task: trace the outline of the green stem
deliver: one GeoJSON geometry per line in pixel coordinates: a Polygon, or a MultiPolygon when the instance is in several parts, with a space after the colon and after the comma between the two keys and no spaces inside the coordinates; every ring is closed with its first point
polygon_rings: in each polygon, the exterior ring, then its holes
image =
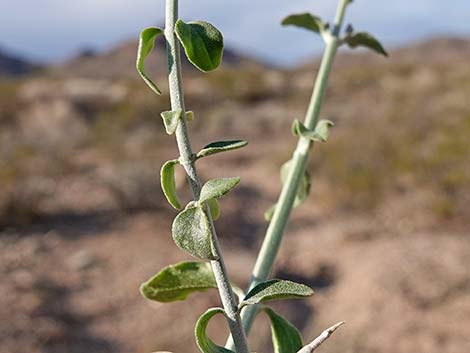
{"type": "MultiPolygon", "coordinates": [[[[298,187],[306,167],[310,148],[312,143],[308,138],[300,137],[296,148],[293,154],[291,166],[286,180],[281,191],[272,219],[269,225],[253,271],[248,290],[267,279],[270,273],[281,243],[282,237],[292,209],[298,187]]],[[[317,124],[333,61],[337,50],[340,30],[343,22],[346,8],[350,0],[340,0],[337,9],[331,36],[327,36],[327,45],[321,63],[303,125],[310,129],[314,129],[317,124]]],[[[242,319],[247,335],[250,330],[257,311],[257,306],[249,306],[242,310],[242,319]]],[[[233,343],[230,338],[227,343],[227,347],[231,347],[233,343]]]]}
{"type": "MultiPolygon", "coordinates": [[[[215,254],[218,259],[210,261],[217,284],[222,304],[225,311],[228,324],[231,334],[234,338],[236,353],[249,353],[246,337],[242,324],[240,316],[237,310],[237,304],[222,257],[213,221],[209,212],[207,213],[210,223],[212,232],[211,236],[213,249],[215,254]]],[[[182,85],[180,47],[174,31],[175,24],[178,18],[178,0],[166,0],[166,17],[165,36],[167,44],[167,48],[169,79],[169,90],[172,110],[182,109],[184,114],[185,109],[182,85]]],[[[201,184],[195,166],[195,161],[189,137],[185,119],[183,115],[175,133],[180,156],[180,159],[189,180],[194,200],[199,198],[201,188],[201,184]]]]}

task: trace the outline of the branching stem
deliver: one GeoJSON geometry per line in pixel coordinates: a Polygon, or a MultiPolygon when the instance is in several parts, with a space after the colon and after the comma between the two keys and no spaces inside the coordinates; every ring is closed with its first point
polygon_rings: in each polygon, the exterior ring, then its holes
{"type": "MultiPolygon", "coordinates": [[[[180,123],[178,125],[175,135],[181,159],[188,162],[183,165],[187,175],[191,188],[194,200],[198,200],[201,188],[201,184],[195,166],[192,149],[184,116],[185,109],[182,83],[180,49],[174,30],[175,24],[178,19],[178,0],[166,0],[166,18],[165,35],[167,46],[168,65],[169,77],[169,88],[172,111],[182,109],[183,113],[180,123]]],[[[212,248],[218,260],[212,260],[211,264],[217,284],[222,304],[225,311],[228,324],[231,333],[234,338],[235,349],[237,353],[249,353],[245,334],[240,317],[237,311],[237,306],[235,296],[232,290],[226,268],[221,254],[215,228],[209,211],[207,215],[209,219],[211,230],[212,248]]]]}
{"type": "MultiPolygon", "coordinates": [[[[299,137],[298,143],[292,157],[292,161],[287,178],[282,189],[271,221],[269,225],[260,251],[253,271],[248,290],[267,279],[270,273],[281,243],[282,237],[292,209],[297,190],[303,174],[306,168],[309,152],[312,144],[311,140],[304,137],[299,137]]],[[[347,5],[352,1],[350,0],[340,0],[337,9],[331,36],[328,36],[327,45],[323,56],[310,101],[304,121],[304,125],[309,129],[314,129],[318,121],[321,108],[328,81],[329,76],[336,52],[338,47],[339,35],[343,22],[347,5]]],[[[250,329],[257,311],[257,306],[249,306],[242,310],[242,320],[247,334],[250,329]]],[[[231,347],[233,343],[230,338],[227,343],[227,347],[231,347]]]]}

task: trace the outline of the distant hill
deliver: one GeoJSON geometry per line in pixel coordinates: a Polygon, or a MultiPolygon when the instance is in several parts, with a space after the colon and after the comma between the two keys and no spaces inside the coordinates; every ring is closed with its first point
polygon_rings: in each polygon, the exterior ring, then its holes
{"type": "Polygon", "coordinates": [[[38,66],[26,60],[8,52],[5,50],[0,48],[0,76],[18,76],[27,74],[33,71],[38,68],[38,66]]]}
{"type": "MultiPolygon", "coordinates": [[[[64,76],[74,76],[100,78],[136,78],[137,74],[135,68],[135,63],[138,43],[137,40],[130,40],[119,45],[106,52],[100,53],[94,53],[89,50],[53,68],[51,72],[64,76]]],[[[159,40],[156,44],[153,52],[147,60],[147,68],[152,76],[161,76],[166,74],[166,54],[165,45],[163,40],[159,40]]],[[[251,66],[265,66],[259,62],[239,54],[229,48],[225,48],[222,65],[232,67],[242,66],[245,68],[251,66]]],[[[196,69],[187,61],[183,54],[183,67],[192,70],[196,69]]]]}

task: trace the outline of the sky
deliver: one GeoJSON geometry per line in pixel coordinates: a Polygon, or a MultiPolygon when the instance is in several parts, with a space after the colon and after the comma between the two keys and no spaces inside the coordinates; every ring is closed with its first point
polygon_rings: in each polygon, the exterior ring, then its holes
{"type": "MultiPolygon", "coordinates": [[[[84,48],[107,50],[123,40],[137,39],[142,28],[163,23],[164,0],[0,0],[0,47],[40,62],[58,62],[72,56],[84,48]]],[[[301,62],[313,55],[318,54],[323,44],[313,33],[295,28],[280,27],[280,20],[288,14],[309,11],[327,20],[332,20],[337,1],[331,0],[180,0],[180,17],[184,20],[205,20],[213,24],[223,32],[226,45],[252,56],[274,64],[288,66],[301,62]]],[[[443,35],[470,36],[470,0],[354,0],[347,13],[346,22],[351,22],[356,30],[366,30],[378,37],[387,49],[422,39],[443,35]]]]}

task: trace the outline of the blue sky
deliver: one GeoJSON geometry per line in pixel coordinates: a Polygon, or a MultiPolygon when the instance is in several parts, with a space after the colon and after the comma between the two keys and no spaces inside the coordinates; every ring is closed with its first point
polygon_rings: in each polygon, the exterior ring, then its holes
{"type": "MultiPolygon", "coordinates": [[[[140,28],[163,22],[164,0],[0,0],[0,46],[40,61],[59,61],[71,56],[81,48],[87,47],[104,50],[126,39],[137,38],[140,28]]],[[[312,34],[298,29],[281,27],[278,22],[288,13],[310,11],[326,19],[332,19],[337,0],[180,0],[180,17],[187,20],[204,19],[216,25],[224,34],[227,45],[276,64],[290,65],[306,59],[320,50],[321,42],[312,34]]],[[[366,30],[374,34],[389,48],[420,39],[440,35],[470,36],[470,0],[464,0],[355,0],[348,10],[347,22],[352,22],[357,30],[366,30]]]]}

